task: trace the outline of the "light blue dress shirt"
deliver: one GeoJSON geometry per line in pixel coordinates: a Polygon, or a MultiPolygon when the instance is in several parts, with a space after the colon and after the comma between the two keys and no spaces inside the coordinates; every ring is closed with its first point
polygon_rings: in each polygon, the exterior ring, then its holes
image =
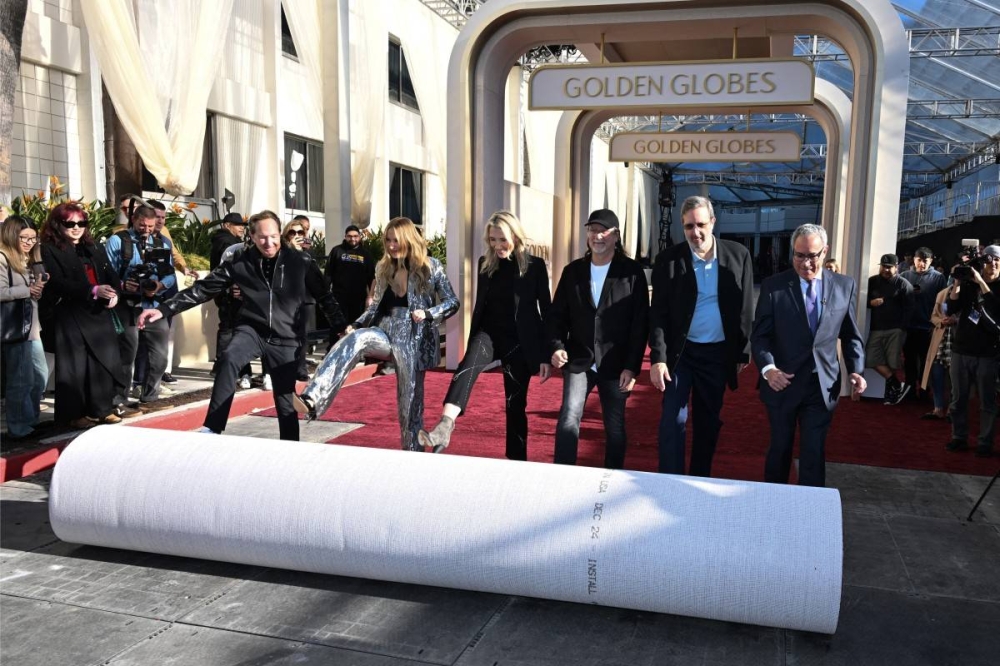
{"type": "Polygon", "coordinates": [[[713,257],[707,261],[700,258],[692,251],[692,259],[697,285],[698,294],[695,308],[688,334],[688,340],[697,343],[713,343],[725,341],[725,336],[719,307],[718,290],[718,247],[713,248],[713,257]]]}

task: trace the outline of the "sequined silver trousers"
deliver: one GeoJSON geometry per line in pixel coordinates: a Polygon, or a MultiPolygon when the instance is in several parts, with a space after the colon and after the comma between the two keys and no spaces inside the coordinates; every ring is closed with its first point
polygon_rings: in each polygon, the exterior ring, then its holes
{"type": "Polygon", "coordinates": [[[329,408],[350,372],[363,357],[393,361],[396,371],[398,416],[401,433],[401,445],[403,449],[424,451],[416,436],[423,425],[424,395],[424,371],[416,371],[417,357],[414,324],[406,308],[395,308],[381,318],[376,327],[357,329],[340,340],[325,357],[301,395],[310,401],[317,415],[322,415],[329,408]]]}

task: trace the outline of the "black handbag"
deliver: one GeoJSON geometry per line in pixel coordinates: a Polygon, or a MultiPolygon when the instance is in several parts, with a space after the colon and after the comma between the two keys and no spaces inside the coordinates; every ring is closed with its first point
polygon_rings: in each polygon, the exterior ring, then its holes
{"type": "MultiPolygon", "coordinates": [[[[13,344],[23,342],[28,339],[32,325],[33,305],[30,298],[23,298],[0,302],[0,341],[4,344],[13,344]]],[[[8,258],[7,266],[8,276],[8,284],[13,284],[13,275],[8,258]]]]}

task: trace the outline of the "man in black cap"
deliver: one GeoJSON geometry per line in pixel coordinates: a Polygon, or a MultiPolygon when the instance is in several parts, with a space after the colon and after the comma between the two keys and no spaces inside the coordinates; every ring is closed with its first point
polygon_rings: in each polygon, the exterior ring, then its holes
{"type": "Polygon", "coordinates": [[[896,371],[902,367],[901,354],[914,303],[912,285],[897,274],[898,257],[890,253],[881,256],[879,273],[869,278],[867,295],[870,312],[870,327],[866,350],[866,367],[872,368],[885,379],[884,404],[893,405],[900,403],[913,387],[909,384],[902,382],[896,377],[896,371]]]}
{"type": "Polygon", "coordinates": [[[588,394],[596,386],[598,390],[606,433],[605,467],[615,469],[623,468],[627,443],[625,424],[625,404],[641,368],[647,340],[649,300],[647,282],[642,267],[626,255],[622,246],[618,218],[611,210],[603,209],[592,212],[586,224],[588,251],[584,257],[568,264],[562,274],[545,322],[553,367],[563,369],[563,400],[556,431],[555,460],[557,464],[576,464],[581,417],[588,394]]]}
{"type": "Polygon", "coordinates": [[[747,248],[739,243],[715,238],[712,233],[715,221],[711,200],[694,195],[683,202],[681,214],[686,242],[674,246],[657,255],[652,278],[653,294],[650,315],[651,383],[664,394],[659,431],[659,469],[661,473],[685,474],[685,434],[689,400],[693,394],[693,437],[688,474],[708,477],[722,422],[720,417],[726,385],[736,391],[738,375],[749,362],[749,340],[754,315],[752,258],[747,248]]]}
{"type": "Polygon", "coordinates": [[[331,290],[341,307],[348,321],[355,321],[366,308],[375,276],[375,262],[368,250],[363,247],[361,233],[357,226],[351,225],[346,228],[343,242],[331,250],[325,270],[325,275],[331,290]]]}
{"type": "MultiPolygon", "coordinates": [[[[222,262],[222,256],[228,248],[243,242],[247,225],[242,215],[236,212],[229,212],[223,219],[219,228],[211,235],[210,270],[215,270],[222,262]]],[[[232,338],[241,306],[238,287],[234,287],[213,299],[218,308],[219,320],[216,350],[216,367],[213,367],[213,373],[217,372],[218,359],[232,338]]],[[[246,364],[239,372],[237,383],[239,388],[249,388],[252,371],[250,364],[246,364]]]]}

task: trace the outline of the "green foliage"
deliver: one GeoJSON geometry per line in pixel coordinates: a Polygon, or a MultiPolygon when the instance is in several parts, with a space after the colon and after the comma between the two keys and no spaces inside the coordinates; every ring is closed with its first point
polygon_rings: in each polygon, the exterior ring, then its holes
{"type": "Polygon", "coordinates": [[[370,227],[362,231],[362,245],[371,255],[376,263],[384,256],[384,234],[382,228],[373,231],[370,227]]]}
{"type": "Polygon", "coordinates": [[[327,260],[326,237],[313,230],[310,235],[311,246],[309,252],[318,265],[321,269],[325,268],[327,260]]]}
{"type": "Polygon", "coordinates": [[[209,256],[211,249],[211,236],[217,229],[220,223],[207,219],[200,220],[194,213],[175,204],[167,212],[165,225],[169,232],[173,241],[186,259],[191,255],[197,255],[203,257],[209,256]]]}
{"type": "MultiPolygon", "coordinates": [[[[35,193],[24,193],[13,200],[10,207],[13,213],[30,219],[42,228],[51,210],[61,203],[73,201],[66,192],[66,186],[59,181],[57,177],[51,176],[49,180],[49,197],[45,198],[46,192],[40,190],[35,193]]],[[[96,240],[101,241],[112,234],[117,218],[117,210],[98,200],[90,202],[77,201],[86,212],[91,234],[96,240]]]]}
{"type": "Polygon", "coordinates": [[[439,260],[442,265],[446,266],[446,256],[447,252],[446,241],[446,236],[442,234],[433,238],[428,241],[428,251],[429,255],[439,260]]]}

